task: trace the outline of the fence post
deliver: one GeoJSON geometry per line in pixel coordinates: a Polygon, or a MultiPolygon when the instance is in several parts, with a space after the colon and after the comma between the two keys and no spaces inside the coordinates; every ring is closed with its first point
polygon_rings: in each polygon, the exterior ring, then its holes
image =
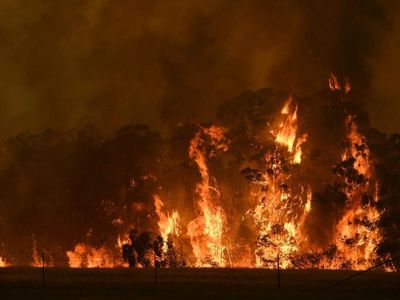
{"type": "Polygon", "coordinates": [[[278,288],[282,287],[281,286],[280,275],[280,260],[279,253],[278,251],[277,258],[277,274],[278,284],[278,288]]]}
{"type": "Polygon", "coordinates": [[[42,286],[45,286],[45,255],[43,251],[42,254],[42,286]]]}
{"type": "Polygon", "coordinates": [[[157,264],[156,253],[154,250],[154,280],[155,286],[157,289],[157,264]]]}

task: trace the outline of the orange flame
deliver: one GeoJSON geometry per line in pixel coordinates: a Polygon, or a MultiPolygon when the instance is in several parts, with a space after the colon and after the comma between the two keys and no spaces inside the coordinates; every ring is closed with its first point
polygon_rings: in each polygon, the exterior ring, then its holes
{"type": "Polygon", "coordinates": [[[349,116],[346,120],[349,130],[348,135],[348,139],[350,143],[350,147],[344,153],[341,159],[345,160],[350,157],[355,157],[354,167],[360,174],[364,175],[368,178],[374,175],[372,168],[370,165],[370,152],[368,147],[366,147],[360,151],[356,148],[366,144],[365,139],[359,132],[353,116],[349,116]]]}
{"type": "Polygon", "coordinates": [[[74,251],[67,251],[67,255],[69,262],[69,266],[72,268],[79,268],[83,267],[92,268],[111,268],[117,265],[115,260],[114,253],[105,247],[102,247],[98,249],[95,248],[83,243],[79,243],[75,246],[74,251]]]}
{"type": "MultiPolygon", "coordinates": [[[[305,182],[295,182],[289,171],[301,166],[287,166],[288,161],[292,164],[300,164],[302,160],[302,147],[308,138],[307,134],[299,134],[297,121],[298,105],[290,96],[280,111],[281,123],[274,137],[275,145],[279,145],[265,154],[263,161],[264,165],[260,174],[250,187],[249,199],[252,204],[245,215],[255,229],[258,237],[255,244],[238,242],[228,229],[228,217],[220,201],[221,197],[216,180],[210,175],[209,160],[220,152],[228,151],[228,143],[223,129],[219,127],[200,128],[191,141],[189,146],[188,153],[198,170],[200,177],[195,189],[197,214],[186,226],[195,261],[194,266],[199,267],[258,267],[275,268],[278,254],[281,268],[295,268],[297,258],[311,253],[305,224],[313,207],[313,196],[310,186],[305,182]],[[243,256],[238,259],[233,256],[239,253],[243,256]],[[242,249],[232,251],[235,247],[242,249]]],[[[376,248],[382,239],[382,233],[377,225],[382,214],[375,205],[379,200],[379,185],[376,178],[370,151],[366,143],[366,139],[358,130],[354,117],[349,116],[346,121],[348,145],[342,155],[343,162],[354,157],[353,169],[366,180],[355,183],[346,177],[341,177],[347,201],[344,212],[332,229],[334,233],[335,256],[327,258],[322,256],[315,266],[331,269],[365,269],[373,265],[378,259],[376,248]],[[373,202],[365,203],[365,194],[373,195],[373,202]]],[[[73,251],[67,251],[70,267],[112,267],[121,265],[120,258],[115,260],[113,251],[105,247],[95,248],[83,243],[78,243],[73,251]]],[[[158,229],[164,241],[170,241],[175,237],[182,237],[181,219],[177,210],[168,210],[160,196],[154,195],[155,212],[158,218],[158,229]]],[[[130,240],[127,235],[117,237],[119,250],[130,240]]],[[[330,87],[336,90],[341,88],[334,74],[330,79],[330,87]]],[[[132,206],[135,212],[141,210],[143,206],[136,203],[132,206]]],[[[167,253],[168,248],[165,244],[162,252],[167,253]]]]}
{"type": "Polygon", "coordinates": [[[297,103],[293,102],[292,96],[289,96],[288,100],[285,103],[281,111],[282,115],[286,116],[285,120],[281,122],[279,130],[276,135],[275,139],[276,143],[287,147],[289,153],[294,153],[290,161],[294,164],[300,164],[302,152],[301,145],[307,141],[307,133],[296,139],[298,127],[297,124],[297,110],[298,108],[297,103]]]}
{"type": "Polygon", "coordinates": [[[11,266],[4,258],[0,256],[0,268],[10,267],[11,266]]]}
{"type": "Polygon", "coordinates": [[[265,181],[262,185],[267,187],[267,189],[262,187],[260,191],[256,192],[258,202],[256,207],[250,213],[259,230],[259,238],[255,252],[256,260],[255,265],[259,267],[275,268],[276,264],[276,260],[279,253],[282,268],[287,268],[292,267],[291,258],[300,251],[305,239],[302,233],[302,228],[307,216],[311,209],[312,194],[310,189],[299,186],[299,193],[292,193],[291,188],[286,185],[289,176],[282,172],[282,163],[279,157],[279,152],[267,154],[265,158],[267,169],[272,170],[272,173],[264,174],[265,181]]]}
{"type": "Polygon", "coordinates": [[[302,150],[301,145],[307,141],[308,134],[303,134],[302,136],[298,138],[296,143],[295,150],[293,157],[291,162],[294,164],[300,164],[301,162],[302,150]]]}
{"type": "MultiPolygon", "coordinates": [[[[171,215],[167,214],[162,211],[164,204],[160,197],[157,195],[153,196],[155,202],[156,212],[159,219],[158,224],[160,233],[164,241],[170,240],[171,236],[179,236],[181,232],[180,227],[180,219],[179,215],[177,211],[173,211],[171,215]]],[[[167,246],[165,243],[162,250],[165,252],[167,251],[167,246]]]]}
{"type": "Polygon", "coordinates": [[[339,90],[339,91],[341,90],[341,86],[336,76],[332,73],[330,73],[330,75],[328,79],[328,83],[329,87],[332,91],[339,90]]]}
{"type": "Polygon", "coordinates": [[[201,181],[197,184],[196,193],[198,198],[197,203],[200,210],[199,214],[194,220],[190,221],[187,227],[187,233],[190,238],[194,254],[196,258],[196,265],[205,267],[214,266],[218,266],[222,267],[226,265],[225,256],[226,245],[223,239],[226,223],[226,216],[223,208],[218,205],[219,192],[212,183],[210,177],[207,165],[207,158],[215,155],[214,150],[226,151],[229,147],[225,141],[223,129],[212,125],[210,128],[201,128],[192,140],[189,149],[189,156],[196,164],[201,176],[201,181]],[[208,156],[204,147],[206,138],[212,149],[208,156]]]}
{"type": "MultiPolygon", "coordinates": [[[[42,267],[43,265],[43,263],[42,258],[38,251],[37,241],[35,238],[35,236],[33,236],[32,251],[32,259],[31,266],[34,267],[42,267]]],[[[44,263],[46,267],[52,267],[53,265],[53,263],[50,255],[49,257],[48,255],[47,259],[45,259],[44,263]]]]}
{"type": "Polygon", "coordinates": [[[344,89],[345,93],[349,93],[351,90],[351,86],[350,82],[348,78],[345,78],[345,84],[344,89]]]}
{"type": "Polygon", "coordinates": [[[290,109],[292,101],[292,97],[290,95],[289,98],[282,109],[281,112],[282,115],[287,115],[286,120],[280,124],[280,128],[276,136],[276,142],[287,147],[289,152],[292,153],[294,143],[296,138],[297,130],[297,104],[294,105],[294,109],[290,113],[290,109]]]}
{"type": "Polygon", "coordinates": [[[328,79],[328,83],[329,87],[332,91],[344,91],[346,94],[350,92],[351,90],[351,85],[349,79],[346,77],[344,80],[344,86],[341,85],[337,77],[332,73],[330,73],[330,75],[328,79]]]}
{"type": "Polygon", "coordinates": [[[374,196],[374,202],[379,201],[378,196],[379,187],[375,175],[370,156],[370,152],[365,142],[365,137],[360,134],[353,117],[349,116],[346,121],[349,129],[348,134],[348,138],[350,145],[343,155],[342,159],[345,160],[351,157],[355,158],[353,167],[357,172],[365,177],[366,181],[360,184],[349,182],[347,183],[348,187],[345,191],[348,200],[345,214],[336,226],[337,236],[335,242],[338,248],[339,254],[335,261],[331,262],[331,268],[343,268],[343,262],[350,264],[346,267],[357,270],[365,269],[374,265],[378,258],[375,250],[382,239],[382,233],[377,225],[381,216],[377,208],[369,203],[363,203],[363,195],[366,193],[374,196]]]}

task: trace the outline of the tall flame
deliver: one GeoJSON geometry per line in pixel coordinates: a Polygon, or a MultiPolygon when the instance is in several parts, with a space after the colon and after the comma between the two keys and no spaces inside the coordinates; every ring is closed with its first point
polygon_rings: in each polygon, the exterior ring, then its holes
{"type": "Polygon", "coordinates": [[[216,126],[212,126],[208,128],[201,128],[192,140],[189,149],[189,156],[196,164],[202,179],[196,186],[197,203],[199,210],[199,214],[194,220],[190,221],[187,227],[187,233],[190,238],[194,254],[196,258],[196,265],[205,267],[214,266],[224,267],[226,264],[225,254],[226,246],[223,236],[225,231],[226,221],[226,216],[224,210],[218,203],[219,192],[211,180],[208,169],[207,163],[207,159],[215,154],[215,150],[226,151],[228,146],[224,137],[224,133],[222,128],[216,126]],[[207,140],[212,149],[208,154],[205,145],[207,140]]]}
{"type": "Polygon", "coordinates": [[[279,124],[279,129],[275,137],[275,141],[279,144],[287,147],[288,152],[292,154],[291,163],[300,165],[301,161],[302,152],[301,145],[307,141],[307,134],[303,134],[301,137],[297,137],[298,126],[297,125],[297,112],[298,106],[293,100],[291,95],[289,97],[281,110],[281,114],[286,118],[279,124]]]}
{"type": "Polygon", "coordinates": [[[288,151],[291,153],[293,150],[294,143],[296,138],[297,130],[297,104],[294,104],[294,108],[291,109],[292,99],[291,95],[281,110],[281,114],[286,116],[286,119],[280,124],[280,128],[276,136],[276,142],[287,147],[288,151]]]}
{"type": "MultiPolygon", "coordinates": [[[[164,203],[158,195],[153,196],[155,203],[156,213],[159,219],[158,223],[159,229],[161,236],[165,242],[170,240],[171,236],[179,236],[181,232],[180,225],[180,218],[178,213],[176,210],[171,213],[173,214],[166,214],[162,211],[164,206],[164,203]]],[[[167,243],[164,243],[163,248],[164,253],[166,253],[168,249],[167,243]]]]}
{"type": "Polygon", "coordinates": [[[302,233],[303,225],[307,216],[311,209],[312,194],[310,189],[301,185],[295,188],[299,191],[295,194],[287,184],[288,176],[282,170],[282,162],[279,158],[279,153],[267,154],[265,158],[267,169],[272,170],[268,173],[264,174],[264,182],[260,182],[261,187],[256,194],[258,202],[251,214],[255,223],[259,229],[259,236],[255,253],[257,267],[263,267],[272,268],[276,267],[277,256],[280,256],[281,267],[286,268],[293,266],[291,260],[300,251],[305,239],[302,233]]]}
{"type": "Polygon", "coordinates": [[[380,219],[380,213],[375,204],[379,201],[378,195],[379,187],[371,160],[369,148],[366,143],[365,137],[359,133],[354,117],[350,116],[345,120],[349,129],[348,133],[349,147],[345,152],[342,157],[344,161],[350,158],[354,159],[353,168],[366,179],[362,182],[347,182],[347,187],[345,191],[347,198],[346,211],[343,217],[339,222],[336,229],[338,233],[336,240],[336,244],[340,253],[343,255],[342,262],[332,267],[339,268],[343,267],[343,261],[349,262],[351,269],[364,269],[372,266],[378,258],[376,254],[376,248],[382,239],[382,235],[381,231],[377,225],[380,219]],[[371,200],[366,201],[365,195],[371,195],[371,200]]]}
{"type": "Polygon", "coordinates": [[[52,257],[49,255],[45,256],[47,257],[45,258],[41,256],[45,254],[44,253],[40,253],[40,255],[38,249],[38,244],[36,239],[34,235],[31,237],[33,238],[32,247],[32,259],[31,266],[34,267],[42,267],[44,262],[44,264],[47,267],[51,267],[53,266],[52,257]]]}
{"type": "MultiPolygon", "coordinates": [[[[311,189],[306,185],[300,183],[296,186],[289,186],[289,179],[290,175],[285,172],[283,166],[282,153],[277,149],[272,153],[265,154],[265,169],[269,170],[263,174],[262,179],[258,181],[258,187],[255,193],[257,200],[257,206],[250,212],[259,230],[258,236],[259,236],[255,251],[256,262],[255,263],[257,267],[275,268],[278,254],[281,262],[281,267],[286,268],[293,266],[291,260],[301,249],[306,239],[302,232],[303,226],[307,216],[311,209],[311,204],[312,196],[311,189]]],[[[291,157],[290,162],[293,164],[300,164],[302,153],[301,145],[307,140],[307,134],[298,137],[297,114],[298,106],[290,95],[281,110],[281,114],[284,118],[275,137],[275,142],[286,147],[291,157]]]]}

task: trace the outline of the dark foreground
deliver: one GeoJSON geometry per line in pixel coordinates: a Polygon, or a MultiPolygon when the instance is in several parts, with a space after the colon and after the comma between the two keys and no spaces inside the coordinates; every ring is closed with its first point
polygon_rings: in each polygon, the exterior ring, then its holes
{"type": "Polygon", "coordinates": [[[199,299],[207,300],[216,299],[310,299],[340,299],[400,299],[400,274],[376,271],[367,273],[330,288],[326,288],[333,283],[355,273],[346,271],[299,270],[291,270],[281,271],[281,289],[277,288],[277,272],[272,270],[242,269],[164,269],[158,270],[158,282],[156,287],[154,280],[154,269],[46,269],[45,278],[45,286],[42,286],[42,270],[38,268],[9,268],[0,270],[0,300],[13,299],[94,299],[98,300],[109,299],[199,299]]]}

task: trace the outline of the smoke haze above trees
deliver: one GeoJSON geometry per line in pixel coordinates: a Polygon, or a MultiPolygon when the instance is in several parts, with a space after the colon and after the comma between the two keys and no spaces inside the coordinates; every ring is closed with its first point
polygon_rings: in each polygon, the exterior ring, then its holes
{"type": "Polygon", "coordinates": [[[399,49],[399,11],[397,1],[238,1],[217,0],[197,1],[129,1],[125,0],[47,1],[15,1],[5,0],[0,2],[0,96],[3,106],[0,116],[0,135],[3,140],[20,132],[39,132],[48,128],[59,130],[82,127],[90,123],[107,135],[130,123],[143,123],[169,134],[178,122],[213,120],[218,105],[244,91],[270,87],[299,95],[311,95],[325,87],[328,74],[333,71],[341,77],[347,76],[356,90],[362,91],[375,127],[389,133],[399,131],[400,125],[397,117],[400,111],[396,100],[400,94],[397,82],[399,71],[396,56],[399,49]]]}

